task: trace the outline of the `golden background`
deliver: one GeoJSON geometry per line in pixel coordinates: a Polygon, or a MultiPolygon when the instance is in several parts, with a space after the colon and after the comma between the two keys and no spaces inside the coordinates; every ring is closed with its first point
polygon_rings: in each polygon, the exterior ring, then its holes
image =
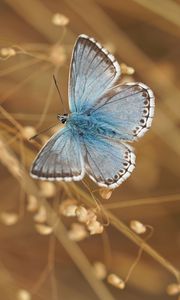
{"type": "MultiPolygon", "coordinates": [[[[1,195],[0,208],[0,299],[41,300],[98,299],[109,300],[118,299],[129,300],[144,299],[159,300],[171,299],[166,290],[168,285],[179,281],[180,256],[180,216],[180,186],[179,182],[180,150],[179,125],[180,105],[180,62],[179,58],[180,46],[180,1],[166,0],[110,0],[40,0],[7,0],[0,2],[0,89],[1,97],[0,116],[1,120],[0,141],[0,191],[1,195]],[[67,85],[70,56],[76,37],[82,33],[94,37],[111,51],[120,63],[124,63],[136,71],[133,75],[123,74],[122,81],[141,81],[151,87],[156,97],[156,105],[154,121],[151,129],[141,140],[134,144],[137,156],[137,166],[131,177],[114,191],[110,199],[102,199],[96,191],[110,223],[103,234],[91,236],[77,243],[70,241],[67,237],[67,231],[74,219],[58,216],[53,212],[58,212],[58,204],[68,197],[76,198],[90,208],[95,202],[82,183],[68,184],[42,185],[29,177],[28,170],[35,155],[52,131],[46,132],[33,141],[28,141],[32,134],[56,123],[56,115],[63,112],[52,78],[52,74],[56,75],[64,101],[68,110],[67,85]],[[96,260],[105,263],[108,273],[114,273],[124,279],[135,260],[140,247],[145,247],[141,257],[131,275],[123,291],[108,284],[105,278],[103,282],[96,278],[91,267],[96,260]],[[47,214],[46,222],[50,229],[53,227],[53,233],[46,236],[37,230],[34,218],[36,212],[28,212],[28,200],[34,198],[45,207],[47,214]],[[129,229],[129,222],[135,219],[153,227],[153,234],[145,244],[144,239],[149,235],[138,236],[129,229]],[[52,18],[57,12],[66,16],[68,24],[53,25],[52,18]]],[[[92,189],[97,188],[88,181],[92,189]]]]}

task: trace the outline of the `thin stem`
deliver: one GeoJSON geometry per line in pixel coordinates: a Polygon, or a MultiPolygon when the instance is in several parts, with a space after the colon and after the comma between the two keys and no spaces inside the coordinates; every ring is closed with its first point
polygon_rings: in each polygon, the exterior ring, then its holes
{"type": "Polygon", "coordinates": [[[130,200],[123,201],[119,202],[104,204],[104,207],[107,209],[113,209],[131,207],[135,206],[148,205],[164,203],[170,203],[176,201],[180,201],[180,194],[175,194],[173,195],[168,195],[158,196],[140,199],[130,200]]]}
{"type": "Polygon", "coordinates": [[[126,225],[112,214],[113,213],[108,212],[109,217],[112,225],[127,237],[136,244],[143,247],[143,250],[151,256],[157,261],[170,272],[175,276],[178,282],[179,282],[180,278],[180,271],[173,266],[169,261],[162,256],[155,250],[149,245],[146,243],[144,243],[143,239],[142,239],[138,236],[132,231],[131,231],[127,225],[126,225]]]}
{"type": "MultiPolygon", "coordinates": [[[[143,250],[152,257],[158,262],[166,269],[175,276],[179,283],[180,277],[180,271],[173,266],[170,262],[161,255],[149,245],[145,243],[143,239],[138,236],[126,225],[109,211],[110,210],[106,210],[106,214],[108,217],[111,224],[119,231],[136,244],[141,247],[143,243],[143,250]]],[[[95,205],[92,200],[90,196],[85,193],[85,192],[78,188],[78,186],[74,184],[70,187],[74,189],[74,192],[79,193],[80,197],[81,195],[81,200],[87,205],[91,206],[91,207],[95,205]]]]}
{"type": "MultiPolygon", "coordinates": [[[[0,102],[1,105],[11,96],[24,86],[28,82],[34,77],[40,74],[37,71],[32,73],[28,76],[22,81],[15,85],[15,87],[13,88],[4,95],[2,97],[1,104],[0,102]]],[[[43,67],[43,71],[50,69],[51,66],[52,68],[52,66],[48,64],[49,65],[45,64],[43,67]]],[[[39,63],[41,62],[39,61],[38,61],[39,63]]]]}
{"type": "Polygon", "coordinates": [[[62,244],[65,249],[74,262],[86,279],[95,292],[99,299],[104,300],[104,299],[109,300],[114,300],[114,298],[110,293],[103,283],[100,281],[98,281],[94,274],[92,267],[89,262],[85,255],[77,244],[72,241],[68,238],[67,232],[64,226],[59,217],[51,207],[48,202],[44,199],[43,203],[46,209],[47,213],[47,220],[48,224],[54,228],[54,233],[56,237],[62,244]]]}
{"type": "MultiPolygon", "coordinates": [[[[44,107],[40,118],[38,124],[37,122],[36,129],[37,129],[42,125],[44,121],[49,108],[49,106],[51,102],[53,96],[54,90],[54,83],[52,80],[50,86],[48,93],[47,99],[46,99],[44,107]]],[[[57,66],[53,71],[53,72],[56,76],[58,74],[59,66],[57,66]]]]}
{"type": "Polygon", "coordinates": [[[0,108],[0,112],[4,115],[6,119],[10,121],[19,131],[23,130],[23,128],[20,124],[20,123],[15,120],[11,115],[10,113],[5,110],[1,105],[0,108]]]}
{"type": "Polygon", "coordinates": [[[20,70],[29,66],[35,65],[35,64],[39,63],[39,60],[35,59],[31,59],[33,60],[28,60],[28,61],[17,64],[15,64],[15,65],[5,69],[6,70],[2,70],[0,73],[0,77],[3,76],[9,75],[10,74],[16,71],[20,70]]]}

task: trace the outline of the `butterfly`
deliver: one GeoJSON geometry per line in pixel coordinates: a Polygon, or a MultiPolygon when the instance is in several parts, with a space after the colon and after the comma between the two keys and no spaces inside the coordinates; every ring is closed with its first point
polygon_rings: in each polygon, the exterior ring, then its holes
{"type": "Polygon", "coordinates": [[[73,51],[69,76],[69,85],[68,90],[70,113],[68,114],[58,115],[59,121],[66,125],[54,134],[40,151],[32,165],[30,173],[32,177],[44,180],[56,181],[60,180],[69,181],[81,181],[86,174],[96,183],[100,186],[112,189],[117,187],[130,176],[135,166],[135,155],[133,149],[128,143],[135,141],[145,133],[150,128],[154,113],[154,96],[152,91],[149,87],[142,83],[127,83],[120,85],[115,85],[120,77],[121,73],[120,66],[112,54],[111,54],[97,42],[92,38],[82,34],[77,39],[73,51]]]}

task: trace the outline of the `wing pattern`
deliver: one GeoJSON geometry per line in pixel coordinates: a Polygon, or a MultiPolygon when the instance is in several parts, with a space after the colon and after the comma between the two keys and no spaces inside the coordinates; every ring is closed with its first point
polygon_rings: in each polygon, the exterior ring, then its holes
{"type": "Polygon", "coordinates": [[[83,155],[85,163],[85,170],[91,179],[96,182],[100,186],[107,187],[112,189],[118,186],[125,180],[130,176],[135,167],[135,155],[132,148],[128,145],[124,143],[115,141],[104,137],[100,139],[93,136],[94,137],[87,137],[84,141],[84,148],[83,155]]]}
{"type": "Polygon", "coordinates": [[[153,92],[149,87],[142,83],[126,83],[128,84],[117,86],[112,88],[104,95],[100,98],[98,103],[92,108],[89,111],[95,119],[99,122],[106,124],[112,128],[119,134],[122,140],[131,141],[136,140],[145,134],[149,129],[151,125],[154,114],[154,108],[155,104],[153,92]]]}
{"type": "Polygon", "coordinates": [[[83,112],[94,105],[94,104],[103,93],[116,82],[120,75],[120,67],[113,55],[112,55],[104,48],[92,38],[85,35],[80,35],[75,44],[73,53],[72,58],[70,71],[69,76],[69,103],[71,112],[83,112]]]}
{"type": "Polygon", "coordinates": [[[62,180],[69,181],[76,180],[74,181],[81,180],[84,176],[84,165],[79,144],[79,140],[77,136],[68,128],[63,128],[58,132],[54,135],[51,138],[40,151],[32,165],[31,172],[31,176],[43,180],[48,180],[52,181],[57,180],[62,180]]]}

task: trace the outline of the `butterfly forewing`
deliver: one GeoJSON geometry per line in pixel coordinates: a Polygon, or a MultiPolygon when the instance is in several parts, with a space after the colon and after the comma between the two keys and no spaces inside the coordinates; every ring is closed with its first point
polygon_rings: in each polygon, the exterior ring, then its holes
{"type": "Polygon", "coordinates": [[[70,110],[73,112],[84,112],[90,108],[97,102],[99,97],[110,87],[116,82],[119,77],[120,73],[120,69],[119,65],[115,59],[111,54],[92,38],[85,35],[80,35],[75,44],[71,64],[69,82],[69,98],[70,110]]]}

